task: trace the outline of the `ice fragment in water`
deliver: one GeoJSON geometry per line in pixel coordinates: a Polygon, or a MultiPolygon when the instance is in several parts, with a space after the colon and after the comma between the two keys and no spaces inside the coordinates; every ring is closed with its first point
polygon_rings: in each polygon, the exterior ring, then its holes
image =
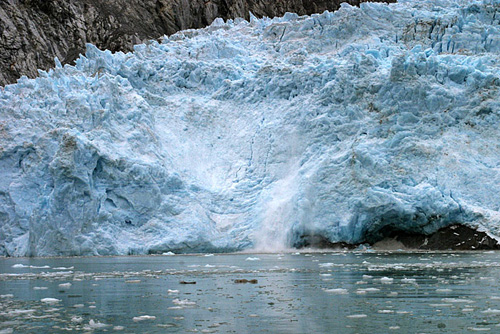
{"type": "Polygon", "coordinates": [[[136,322],[144,321],[149,320],[155,320],[156,318],[155,316],[143,315],[141,316],[133,317],[133,321],[136,322]]]}

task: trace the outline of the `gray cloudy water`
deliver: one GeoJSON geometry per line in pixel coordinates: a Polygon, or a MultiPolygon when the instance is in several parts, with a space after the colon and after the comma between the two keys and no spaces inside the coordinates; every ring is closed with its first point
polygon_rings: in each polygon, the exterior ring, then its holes
{"type": "Polygon", "coordinates": [[[373,333],[465,333],[480,331],[500,332],[500,270],[499,253],[488,252],[434,253],[375,252],[318,253],[244,254],[69,258],[0,258],[0,333],[65,333],[69,332],[168,333],[373,333]]]}

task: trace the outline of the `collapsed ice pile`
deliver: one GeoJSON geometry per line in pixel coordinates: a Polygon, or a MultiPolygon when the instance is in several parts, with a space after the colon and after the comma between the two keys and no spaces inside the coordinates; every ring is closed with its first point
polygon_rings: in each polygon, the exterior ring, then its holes
{"type": "Polygon", "coordinates": [[[271,250],[298,244],[302,235],[317,234],[329,240],[356,243],[375,240],[393,230],[429,233],[453,223],[464,223],[487,230],[490,234],[500,236],[500,76],[500,1],[405,0],[392,5],[365,3],[359,8],[343,5],[339,11],[303,17],[287,13],[283,18],[217,21],[207,28],[180,32],[162,41],[138,45],[132,54],[103,52],[90,45],[74,66],[61,65],[33,80],[24,78],[0,91],[0,255],[19,256],[117,254],[237,250],[254,247],[271,250]]]}

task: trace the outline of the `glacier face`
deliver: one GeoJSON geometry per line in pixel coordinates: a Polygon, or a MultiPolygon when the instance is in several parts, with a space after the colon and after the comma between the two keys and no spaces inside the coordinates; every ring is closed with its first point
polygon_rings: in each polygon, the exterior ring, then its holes
{"type": "Polygon", "coordinates": [[[275,250],[299,244],[303,235],[317,234],[336,242],[362,243],[379,240],[389,230],[429,233],[454,223],[468,224],[500,237],[500,128],[500,1],[407,0],[394,4],[363,3],[359,8],[343,5],[338,12],[301,17],[288,13],[283,18],[217,21],[205,29],[184,31],[158,42],[137,45],[132,53],[101,51],[90,45],[74,66],[60,66],[34,80],[24,78],[0,91],[0,255],[22,256],[135,254],[169,251],[182,252],[238,250],[244,249],[275,250]]]}

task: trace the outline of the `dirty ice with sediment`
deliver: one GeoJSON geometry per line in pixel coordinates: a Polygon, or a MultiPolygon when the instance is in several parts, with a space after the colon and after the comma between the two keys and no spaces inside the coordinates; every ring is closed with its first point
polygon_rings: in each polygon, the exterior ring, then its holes
{"type": "Polygon", "coordinates": [[[280,18],[217,20],[205,29],[182,31],[168,38],[139,45],[130,53],[101,51],[90,44],[74,66],[56,64],[56,68],[33,79],[21,78],[17,83],[0,89],[0,255],[21,256],[139,254],[168,252],[227,251],[251,249],[274,251],[300,245],[303,235],[318,235],[332,242],[364,243],[377,241],[389,231],[429,233],[458,222],[500,237],[500,93],[500,1],[415,0],[394,4],[364,3],[358,8],[343,4],[338,11],[299,17],[289,13],[280,18]]]}

